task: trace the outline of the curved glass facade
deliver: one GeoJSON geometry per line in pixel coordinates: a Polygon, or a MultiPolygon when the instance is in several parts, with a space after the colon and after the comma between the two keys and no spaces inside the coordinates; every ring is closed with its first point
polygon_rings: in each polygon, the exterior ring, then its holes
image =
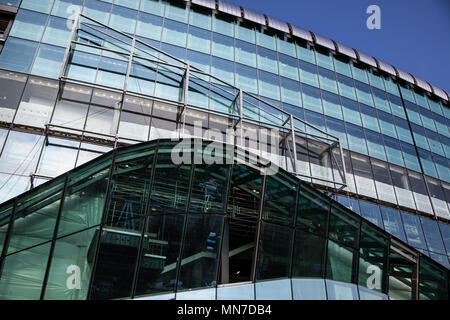
{"type": "MultiPolygon", "coordinates": [[[[295,284],[294,278],[322,279],[323,288],[316,294],[331,299],[351,295],[330,293],[334,283],[352,283],[352,297],[372,296],[360,282],[360,243],[364,237],[364,224],[368,221],[421,253],[422,261],[430,258],[445,267],[450,268],[450,143],[448,94],[381,61],[337,44],[335,50],[330,40],[268,17],[267,24],[243,12],[224,9],[225,1],[215,1],[215,10],[192,1],[164,0],[0,0],[10,22],[6,31],[0,30],[0,203],[4,203],[0,216],[4,239],[9,232],[4,257],[16,255],[17,263],[28,254],[36,257],[36,265],[30,265],[30,295],[35,298],[67,297],[74,292],[57,286],[67,273],[57,267],[36,269],[38,264],[52,266],[70,250],[70,242],[79,243],[80,267],[82,271],[81,290],[71,298],[103,297],[96,289],[97,283],[108,282],[113,256],[101,255],[95,247],[108,250],[108,240],[103,240],[99,229],[114,229],[117,218],[137,234],[158,234],[158,240],[177,246],[167,257],[167,268],[159,282],[140,281],[142,265],[156,263],[146,237],[121,239],[134,247],[136,257],[124,257],[121,275],[127,274],[127,287],[107,289],[110,297],[132,297],[174,292],[180,298],[182,290],[212,286],[218,300],[221,286],[251,281],[241,289],[257,291],[259,281],[278,278],[291,279],[291,298],[305,297],[295,284]],[[128,175],[125,167],[120,178],[127,187],[121,194],[115,210],[109,207],[111,177],[107,173],[116,148],[150,141],[188,136],[201,137],[237,145],[286,170],[286,185],[270,178],[253,181],[248,190],[260,190],[272,186],[282,190],[265,192],[270,204],[261,208],[251,194],[232,196],[234,188],[216,189],[232,198],[243,217],[238,223],[230,220],[230,232],[245,233],[257,240],[252,248],[244,246],[252,240],[244,238],[230,244],[230,261],[227,279],[219,261],[212,262],[206,255],[184,265],[175,261],[200,253],[195,243],[208,239],[180,238],[208,224],[219,239],[225,234],[230,205],[212,204],[215,214],[209,221],[187,219],[187,205],[202,211],[202,199],[191,199],[191,167],[172,172],[140,172],[147,180],[128,175]],[[11,199],[44,183],[83,165],[98,157],[105,160],[104,171],[92,172],[78,180],[62,181],[33,208],[11,199]],[[356,243],[340,240],[342,228],[331,233],[335,207],[347,208],[358,215],[356,243]],[[181,197],[172,201],[177,209],[168,216],[161,214],[151,220],[148,205],[154,191],[161,196],[154,211],[169,209],[166,196],[156,188],[152,174],[160,174],[160,180],[181,197]],[[320,197],[324,191],[342,206],[314,204],[323,217],[313,216],[317,230],[299,218],[303,199],[320,197]],[[22,220],[22,226],[7,232],[13,208],[16,217],[32,212],[47,220],[36,224],[36,234],[28,229],[28,220],[22,220]],[[309,253],[315,267],[293,262],[295,255],[309,251],[298,238],[311,242],[320,252],[309,253]],[[282,253],[283,257],[254,261],[243,270],[241,263],[260,250],[282,253]],[[293,245],[283,248],[271,247],[271,236],[293,245]],[[314,187],[310,194],[297,186],[297,178],[314,187]],[[94,260],[107,279],[93,276],[94,260]],[[108,220],[105,209],[124,213],[108,220]],[[334,269],[342,254],[347,259],[342,268],[334,269]],[[79,200],[87,195],[93,202],[82,206],[79,200]],[[148,229],[149,223],[173,229],[148,229]],[[83,189],[91,179],[94,184],[87,194],[83,189]],[[93,261],[83,262],[86,249],[93,261]],[[40,235],[40,226],[48,228],[46,236],[40,235]],[[129,220],[124,218],[130,210],[136,218],[129,220]],[[98,242],[86,248],[87,238],[98,242]],[[196,272],[209,278],[195,279],[196,272]]],[[[380,293],[394,297],[409,297],[409,292],[388,293],[398,282],[385,277],[380,293]]],[[[215,168],[214,176],[236,173],[239,167],[233,161],[228,166],[215,168]]],[[[414,278],[421,270],[404,269],[414,278]]],[[[411,284],[413,299],[420,290],[411,284]]],[[[1,265],[9,272],[7,258],[1,265]]]]}
{"type": "Polygon", "coordinates": [[[449,271],[419,252],[284,170],[260,162],[256,156],[231,146],[211,149],[211,141],[189,139],[185,141],[158,140],[114,150],[3,204],[0,208],[1,262],[0,299],[118,299],[129,298],[226,299],[388,299],[448,299],[449,271]],[[175,164],[174,155],[181,153],[185,161],[175,164]],[[206,154],[214,157],[214,162],[206,164],[206,154]]]}

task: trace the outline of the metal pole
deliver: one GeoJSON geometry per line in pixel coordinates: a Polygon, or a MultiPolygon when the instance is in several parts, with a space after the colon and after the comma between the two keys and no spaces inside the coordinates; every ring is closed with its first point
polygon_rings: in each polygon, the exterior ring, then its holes
{"type": "Polygon", "coordinates": [[[72,27],[70,38],[69,37],[70,40],[66,48],[65,54],[63,60],[60,71],[59,75],[59,79],[61,79],[63,77],[64,73],[70,53],[72,45],[72,43],[76,30],[78,29],[80,17],[80,14],[78,14],[74,21],[74,23],[72,27]]]}
{"type": "Polygon", "coordinates": [[[296,139],[294,127],[294,118],[292,114],[290,116],[291,126],[291,130],[293,146],[293,169],[296,174],[298,172],[297,167],[297,160],[296,143],[296,139]]]}

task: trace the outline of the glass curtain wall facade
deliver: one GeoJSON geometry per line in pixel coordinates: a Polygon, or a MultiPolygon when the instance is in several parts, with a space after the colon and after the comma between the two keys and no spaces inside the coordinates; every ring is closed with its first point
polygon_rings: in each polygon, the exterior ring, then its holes
{"type": "MultiPolygon", "coordinates": [[[[274,125],[285,123],[284,114],[290,114],[340,139],[345,165],[345,189],[338,192],[335,185],[311,178],[303,180],[331,193],[338,202],[442,265],[449,267],[450,247],[450,173],[448,163],[450,143],[448,94],[392,66],[349,48],[350,54],[338,43],[330,45],[319,36],[290,25],[284,31],[276,27],[272,18],[261,15],[252,18],[245,10],[222,1],[206,2],[199,6],[198,1],[51,0],[0,0],[0,4],[19,8],[0,55],[0,192],[1,203],[89,161],[117,147],[160,138],[176,137],[179,103],[183,101],[183,74],[175,71],[180,61],[170,60],[175,66],[170,67],[146,60],[136,54],[148,44],[204,72],[188,85],[189,103],[196,107],[185,112],[184,129],[191,129],[195,121],[201,121],[203,129],[214,128],[225,134],[226,129],[237,125],[233,113],[233,99],[238,87],[248,93],[243,116],[274,125]],[[78,12],[98,22],[85,18],[80,20],[98,30],[81,26],[74,38],[71,32],[78,12]],[[129,58],[124,58],[134,44],[136,53],[128,71],[129,58]],[[71,48],[65,62],[65,55],[71,40],[77,41],[71,48]],[[220,79],[236,87],[224,86],[220,79]],[[129,39],[114,30],[125,33],[129,39]]],[[[313,143],[296,138],[296,170],[303,175],[339,181],[338,165],[323,167],[325,161],[316,158],[313,143]]],[[[296,122],[305,132],[321,134],[300,122],[296,122]]],[[[254,126],[246,124],[244,129],[255,130],[254,126]]],[[[279,160],[269,159],[286,169],[279,160]]],[[[259,140],[269,139],[259,134],[259,140]]]]}
{"type": "Polygon", "coordinates": [[[208,152],[212,142],[193,139],[180,145],[178,141],[160,140],[117,149],[9,201],[0,206],[1,264],[0,299],[58,299],[71,300],[94,299],[295,299],[409,299],[442,300],[448,299],[449,270],[417,251],[282,169],[274,171],[240,148],[216,148],[210,153],[222,162],[208,164],[194,159],[208,152]],[[188,154],[186,163],[173,164],[172,152],[188,154]]]}

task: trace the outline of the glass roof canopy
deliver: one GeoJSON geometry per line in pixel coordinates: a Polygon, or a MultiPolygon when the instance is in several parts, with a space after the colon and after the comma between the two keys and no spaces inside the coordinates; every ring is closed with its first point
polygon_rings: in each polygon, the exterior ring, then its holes
{"type": "MultiPolygon", "coordinates": [[[[71,37],[60,72],[61,91],[66,83],[80,83],[115,91],[123,95],[120,105],[124,104],[125,95],[149,98],[169,104],[177,108],[176,120],[178,137],[195,136],[187,127],[187,109],[223,116],[231,120],[230,130],[226,135],[226,140],[231,136],[232,141],[220,141],[227,143],[234,143],[255,152],[262,149],[277,147],[276,151],[270,150],[273,156],[265,156],[287,170],[308,181],[314,181],[331,188],[340,190],[346,187],[345,167],[342,148],[339,138],[313,125],[286,112],[253,94],[245,91],[204,71],[198,66],[194,66],[136,38],[107,26],[81,13],[74,23],[71,37]],[[99,66],[100,77],[94,82],[89,76],[94,66],[89,64],[88,59],[100,55],[109,62],[99,66]],[[307,153],[319,168],[312,174],[302,170],[299,155],[303,153],[307,153]],[[261,136],[253,137],[248,126],[262,130],[270,130],[269,136],[276,136],[278,140],[267,143],[261,136]],[[248,145],[248,139],[257,143],[248,145]]],[[[49,123],[48,130],[68,131],[70,129],[49,123]]],[[[71,133],[77,131],[70,128],[71,133]]]]}
{"type": "Polygon", "coordinates": [[[5,203],[0,206],[0,299],[117,299],[166,294],[182,297],[190,290],[209,288],[214,291],[231,284],[253,283],[262,284],[269,280],[290,279],[324,279],[356,288],[367,296],[367,291],[397,299],[448,299],[449,270],[425,256],[287,172],[237,146],[223,145],[199,139],[174,140],[158,140],[116,149],[60,176],[5,203]]]}

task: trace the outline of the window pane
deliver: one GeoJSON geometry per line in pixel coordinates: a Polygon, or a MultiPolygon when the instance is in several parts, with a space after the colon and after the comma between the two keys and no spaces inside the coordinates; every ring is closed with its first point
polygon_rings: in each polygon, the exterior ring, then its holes
{"type": "Polygon", "coordinates": [[[427,218],[421,217],[420,217],[425,237],[428,247],[429,250],[436,253],[446,254],[446,253],[442,240],[438,226],[437,222],[427,218]]]}
{"type": "Polygon", "coordinates": [[[139,295],[168,292],[174,291],[176,283],[177,268],[176,267],[179,258],[184,221],[184,215],[170,214],[165,215],[158,215],[150,216],[145,227],[144,240],[144,248],[140,257],[141,261],[136,290],[136,294],[139,295]]]}
{"type": "Polygon", "coordinates": [[[111,4],[105,3],[101,1],[93,0],[85,0],[85,2],[83,10],[83,14],[84,14],[104,24],[107,24],[108,22],[111,9],[111,4]]]}
{"type": "Polygon", "coordinates": [[[159,40],[161,39],[162,23],[162,19],[163,18],[140,12],[137,24],[136,31],[136,35],[142,36],[150,39],[159,40]]]}
{"type": "Polygon", "coordinates": [[[217,33],[213,33],[212,51],[212,55],[213,55],[226,59],[233,61],[234,59],[234,39],[217,33]]]}
{"type": "Polygon", "coordinates": [[[208,54],[210,54],[211,50],[211,32],[198,28],[190,26],[189,28],[188,39],[188,48],[202,52],[208,54]]]}
{"type": "Polygon", "coordinates": [[[48,243],[43,245],[35,247],[31,249],[20,252],[10,256],[6,257],[3,263],[0,281],[0,299],[5,300],[39,300],[45,274],[51,243],[48,243]]]}
{"type": "Polygon", "coordinates": [[[326,239],[308,232],[300,230],[296,230],[295,236],[292,271],[292,277],[309,278],[323,278],[325,269],[324,266],[325,261],[326,239]]]}
{"type": "Polygon", "coordinates": [[[320,85],[321,89],[329,91],[334,93],[337,94],[338,92],[335,75],[334,72],[319,67],[319,77],[320,85]]]}
{"type": "Polygon", "coordinates": [[[300,62],[300,79],[302,83],[310,84],[311,85],[317,87],[319,87],[318,77],[317,72],[317,68],[315,65],[305,62],[300,62]]]}
{"type": "Polygon", "coordinates": [[[185,234],[182,257],[181,258],[181,268],[179,272],[178,286],[178,290],[208,287],[214,287],[216,283],[221,244],[223,221],[223,216],[212,214],[191,214],[188,217],[185,234]]]}
{"type": "Polygon", "coordinates": [[[51,81],[44,81],[38,78],[30,78],[24,93],[15,119],[15,123],[27,124],[38,127],[43,127],[48,121],[51,115],[55,103],[58,90],[58,83],[51,81]]]}
{"type": "Polygon", "coordinates": [[[292,233],[290,228],[276,225],[265,222],[262,222],[262,228],[258,256],[256,280],[261,280],[289,277],[289,268],[291,251],[290,244],[292,240],[292,233]]]}
{"type": "Polygon", "coordinates": [[[256,69],[239,64],[236,64],[236,86],[240,88],[245,91],[248,91],[252,93],[257,93],[258,91],[257,84],[257,80],[256,69]]]}
{"type": "Polygon", "coordinates": [[[66,48],[70,36],[71,30],[67,28],[67,24],[68,20],[52,16],[51,16],[47,26],[43,37],[42,42],[59,46],[66,48]]]}
{"type": "Polygon", "coordinates": [[[130,297],[137,260],[137,256],[144,223],[144,218],[137,216],[131,218],[112,221],[103,227],[99,245],[97,261],[93,276],[93,280],[91,294],[91,299],[98,300],[130,297]],[[122,281],[115,281],[118,277],[122,281]],[[101,289],[106,287],[108,290],[101,289]]]}
{"type": "Polygon", "coordinates": [[[316,54],[317,64],[318,66],[326,68],[334,71],[333,62],[332,57],[328,51],[326,52],[322,52],[316,49],[315,54],[316,54]]]}
{"type": "Polygon", "coordinates": [[[345,283],[334,281],[326,280],[328,299],[329,300],[357,300],[359,299],[356,285],[345,283]]]}
{"type": "Polygon", "coordinates": [[[235,52],[236,62],[238,62],[249,66],[256,67],[256,46],[243,41],[236,40],[235,48],[235,52]]]}
{"type": "Polygon", "coordinates": [[[262,71],[258,71],[259,77],[259,89],[260,95],[262,95],[279,101],[280,99],[280,92],[279,79],[278,75],[277,75],[262,71]]]}
{"type": "Polygon", "coordinates": [[[13,26],[10,32],[10,36],[13,36],[25,39],[36,41],[40,41],[42,34],[44,30],[47,19],[47,15],[34,12],[26,10],[20,10],[15,18],[13,26]]]}
{"type": "Polygon", "coordinates": [[[259,69],[278,74],[278,68],[277,57],[276,52],[271,50],[260,47],[259,46],[257,50],[258,52],[258,67],[259,69]]]}
{"type": "Polygon", "coordinates": [[[117,6],[113,6],[109,23],[109,26],[116,29],[127,33],[134,34],[137,17],[137,11],[133,10],[123,7],[117,6]]]}
{"type": "Polygon", "coordinates": [[[31,72],[33,74],[53,78],[58,78],[61,67],[62,62],[64,58],[65,49],[64,48],[41,44],[31,72]]]}
{"type": "Polygon", "coordinates": [[[295,209],[297,190],[297,182],[293,180],[288,176],[281,173],[274,175],[267,176],[263,213],[263,218],[271,222],[280,223],[290,225],[292,225],[293,219],[295,215],[295,209]]]}
{"type": "Polygon", "coordinates": [[[339,245],[335,241],[328,240],[327,261],[326,269],[327,271],[327,279],[329,279],[351,283],[355,276],[354,275],[356,272],[355,268],[356,262],[356,250],[351,248],[339,245]]]}
{"type": "Polygon", "coordinates": [[[419,217],[415,215],[409,214],[405,212],[402,212],[402,217],[405,231],[407,239],[409,244],[414,247],[419,249],[423,249],[427,250],[427,247],[425,243],[425,240],[420,222],[419,217]]]}
{"type": "Polygon", "coordinates": [[[321,99],[320,94],[320,90],[314,87],[313,87],[306,85],[302,85],[302,89],[303,105],[304,108],[316,112],[323,113],[321,99]]]}
{"type": "Polygon", "coordinates": [[[91,229],[60,239],[56,241],[44,299],[49,300],[86,300],[92,271],[92,257],[90,250],[96,247],[98,239],[98,233],[96,229],[91,229]],[[77,275],[81,278],[73,278],[77,275]]]}
{"type": "Polygon", "coordinates": [[[99,224],[102,217],[109,175],[110,157],[103,160],[104,161],[94,163],[84,168],[84,170],[70,176],[64,199],[58,233],[59,237],[67,234],[85,229],[99,224]]]}
{"type": "Polygon", "coordinates": [[[383,224],[380,212],[380,209],[378,205],[371,203],[363,201],[359,201],[361,212],[362,217],[363,217],[374,224],[383,229],[383,224]]]}
{"type": "Polygon", "coordinates": [[[401,240],[406,242],[406,238],[405,233],[403,227],[403,223],[401,218],[401,214],[398,210],[382,206],[381,205],[381,210],[383,218],[384,226],[386,231],[395,236],[401,240]]]}
{"type": "Polygon", "coordinates": [[[28,73],[32,63],[38,44],[38,43],[20,39],[9,37],[7,40],[0,56],[0,68],[8,69],[26,73],[28,73]]]}
{"type": "MultiPolygon", "coordinates": [[[[27,78],[27,77],[22,75],[16,74],[12,72],[0,71],[0,87],[3,88],[3,92],[0,95],[0,121],[3,121],[11,123],[13,119],[20,101],[27,78]]],[[[0,144],[0,149],[3,145],[3,140],[0,144]]]]}
{"type": "Polygon", "coordinates": [[[166,20],[164,24],[163,34],[162,37],[162,41],[182,47],[186,46],[187,29],[187,25],[177,22],[169,20],[166,20]]]}
{"type": "Polygon", "coordinates": [[[83,0],[55,0],[54,5],[52,11],[52,15],[54,15],[62,17],[67,18],[75,16],[75,14],[79,12],[80,9],[83,5],[83,0]]]}
{"type": "Polygon", "coordinates": [[[419,300],[448,300],[448,272],[443,268],[439,265],[432,261],[427,258],[420,258],[419,280],[420,278],[419,287],[419,300]]]}
{"type": "Polygon", "coordinates": [[[254,284],[248,284],[244,285],[239,285],[223,287],[218,287],[217,290],[217,300],[254,300],[254,293],[255,289],[254,284]]]}
{"type": "Polygon", "coordinates": [[[42,140],[41,136],[15,131],[11,131],[9,135],[0,158],[0,171],[4,173],[8,173],[21,172],[27,175],[34,172],[42,144],[42,140]]]}

